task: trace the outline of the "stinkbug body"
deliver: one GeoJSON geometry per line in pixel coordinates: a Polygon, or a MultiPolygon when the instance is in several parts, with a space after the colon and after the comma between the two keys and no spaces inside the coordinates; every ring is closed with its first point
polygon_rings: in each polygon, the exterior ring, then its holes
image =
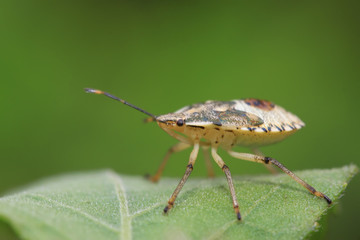
{"type": "Polygon", "coordinates": [[[265,164],[271,171],[275,171],[269,165],[275,165],[304,187],[313,194],[326,200],[328,204],[332,203],[329,197],[320,192],[298,177],[279,162],[273,158],[263,156],[258,149],[259,147],[278,142],[284,139],[304,126],[304,123],[296,116],[283,108],[268,101],[249,98],[245,99],[229,101],[208,101],[204,103],[200,103],[187,106],[173,113],[156,116],[127,102],[108,93],[99,90],[91,89],[85,89],[88,93],[102,94],[119,101],[150,116],[149,121],[156,121],[158,125],[170,135],[180,141],[169,149],[158,170],[155,175],[149,178],[153,182],[158,181],[171,154],[188,148],[193,147],[185,173],[169,200],[163,212],[167,213],[173,206],[176,198],[192,171],[198,154],[199,148],[203,148],[209,175],[212,177],[213,173],[206,149],[211,148],[211,154],[218,166],[222,169],[226,176],[232,198],[233,205],[238,221],[241,217],[239,207],[230,171],[228,167],[217,153],[217,149],[220,147],[227,151],[230,155],[236,158],[265,164]],[[232,148],[237,145],[251,148],[254,154],[234,152],[232,148]]]}

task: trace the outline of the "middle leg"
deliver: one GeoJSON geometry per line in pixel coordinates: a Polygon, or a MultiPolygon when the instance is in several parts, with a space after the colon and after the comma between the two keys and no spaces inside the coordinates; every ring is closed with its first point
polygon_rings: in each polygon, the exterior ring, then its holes
{"type": "Polygon", "coordinates": [[[233,207],[234,209],[238,220],[241,220],[241,215],[239,209],[239,205],[236,196],[235,190],[232,179],[230,171],[227,165],[226,166],[224,162],[222,159],[217,153],[217,148],[213,147],[212,146],[211,152],[213,157],[215,161],[224,172],[226,176],[230,191],[233,203],[233,207]]]}

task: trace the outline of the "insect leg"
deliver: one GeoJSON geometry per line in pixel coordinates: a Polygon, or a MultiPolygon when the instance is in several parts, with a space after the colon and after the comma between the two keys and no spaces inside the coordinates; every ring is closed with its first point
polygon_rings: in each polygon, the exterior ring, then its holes
{"type": "MultiPolygon", "coordinates": [[[[278,174],[278,172],[272,165],[266,164],[264,162],[264,166],[273,174],[278,174]]],[[[252,148],[252,152],[256,155],[263,156],[265,155],[257,148],[252,148]]]]}
{"type": "Polygon", "coordinates": [[[260,156],[246,153],[239,153],[231,151],[228,151],[229,154],[234,157],[239,159],[251,161],[261,163],[269,164],[273,164],[280,168],[281,170],[287,174],[297,182],[307,189],[310,192],[314,195],[318,197],[320,197],[326,200],[328,204],[332,203],[331,199],[324,194],[318,191],[310,185],[303,180],[297,176],[283,165],[279,162],[273,158],[260,156]]]}
{"type": "Polygon", "coordinates": [[[229,187],[233,203],[233,207],[234,209],[238,220],[241,220],[241,214],[240,216],[239,205],[236,196],[235,190],[232,179],[230,171],[227,165],[226,166],[224,162],[222,159],[217,153],[217,148],[214,148],[214,146],[211,150],[212,155],[215,161],[223,171],[225,173],[229,187]]]}
{"type": "Polygon", "coordinates": [[[202,148],[204,157],[207,170],[208,176],[208,177],[212,178],[215,177],[214,168],[213,170],[212,164],[210,158],[209,151],[208,153],[208,148],[207,146],[203,146],[202,148]]]}
{"type": "Polygon", "coordinates": [[[178,143],[170,148],[167,152],[157,171],[156,170],[156,174],[153,176],[148,177],[149,180],[153,182],[157,182],[160,178],[165,167],[168,161],[168,160],[173,153],[179,152],[191,146],[191,145],[181,142],[178,143]]]}
{"type": "Polygon", "coordinates": [[[170,198],[168,202],[168,204],[164,209],[164,213],[167,213],[173,206],[177,196],[187,180],[192,171],[198,154],[199,148],[199,143],[195,143],[194,146],[194,147],[190,155],[190,157],[185,173],[183,177],[180,181],[178,185],[170,198]]]}

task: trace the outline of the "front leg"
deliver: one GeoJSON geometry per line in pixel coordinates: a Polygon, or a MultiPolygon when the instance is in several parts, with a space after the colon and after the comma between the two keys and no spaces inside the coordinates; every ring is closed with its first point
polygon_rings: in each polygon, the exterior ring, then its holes
{"type": "Polygon", "coordinates": [[[198,154],[199,148],[199,143],[195,143],[194,146],[194,147],[190,155],[190,157],[185,173],[183,177],[180,181],[178,185],[170,198],[168,202],[168,204],[164,209],[164,213],[166,213],[172,208],[177,197],[182,188],[190,175],[192,171],[198,154]]]}

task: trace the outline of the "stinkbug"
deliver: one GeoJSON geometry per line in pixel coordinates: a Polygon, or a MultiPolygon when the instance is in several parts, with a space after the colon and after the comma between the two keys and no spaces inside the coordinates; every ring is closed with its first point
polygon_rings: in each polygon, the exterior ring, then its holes
{"type": "Polygon", "coordinates": [[[314,195],[322,198],[326,200],[328,204],[332,203],[331,199],[324,194],[320,192],[301,179],[279,162],[273,158],[264,156],[258,149],[259,147],[278,142],[284,139],[294,133],[305,125],[298,117],[283,108],[268,101],[251,98],[229,101],[208,101],[187,106],[173,113],[156,116],[142,109],[106,92],[99,90],[86,88],[85,91],[89,93],[102,94],[129,106],[150,116],[146,121],[156,121],[159,126],[171,136],[180,141],[169,149],[155,175],[149,178],[152,182],[157,182],[161,176],[165,166],[169,158],[172,153],[178,152],[193,146],[189,161],[187,165],[185,173],[169,200],[163,212],[167,213],[173,206],[176,198],[187,180],[193,169],[198,153],[200,147],[203,148],[209,175],[213,175],[210,161],[206,150],[210,147],[212,157],[225,174],[229,186],[233,204],[237,219],[241,220],[239,207],[230,171],[228,167],[217,153],[217,149],[220,147],[227,151],[230,155],[236,158],[264,164],[269,167],[269,165],[275,165],[314,195]],[[235,152],[231,150],[235,145],[248,147],[251,148],[254,154],[235,152]]]}

